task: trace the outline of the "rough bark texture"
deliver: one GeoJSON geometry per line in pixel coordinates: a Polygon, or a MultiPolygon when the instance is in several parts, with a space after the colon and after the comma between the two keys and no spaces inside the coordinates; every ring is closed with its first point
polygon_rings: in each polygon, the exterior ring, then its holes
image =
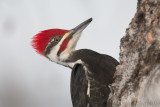
{"type": "Polygon", "coordinates": [[[108,101],[108,106],[106,107],[160,107],[160,0],[138,0],[137,6],[137,11],[129,26],[129,27],[126,31],[126,35],[121,39],[120,52],[120,64],[121,65],[117,66],[117,70],[115,74],[115,81],[111,86],[112,93],[110,95],[108,101]]]}

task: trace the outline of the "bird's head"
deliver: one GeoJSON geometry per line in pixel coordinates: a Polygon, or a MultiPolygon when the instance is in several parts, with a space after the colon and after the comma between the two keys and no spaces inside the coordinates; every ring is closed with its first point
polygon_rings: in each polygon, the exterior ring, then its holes
{"type": "Polygon", "coordinates": [[[92,20],[92,18],[90,18],[82,23],[76,27],[70,30],[58,29],[51,29],[42,31],[34,36],[32,41],[31,43],[33,47],[37,52],[38,53],[57,63],[59,63],[63,65],[66,65],[62,63],[66,62],[65,61],[74,50],[78,40],[82,32],[89,24],[92,20]]]}

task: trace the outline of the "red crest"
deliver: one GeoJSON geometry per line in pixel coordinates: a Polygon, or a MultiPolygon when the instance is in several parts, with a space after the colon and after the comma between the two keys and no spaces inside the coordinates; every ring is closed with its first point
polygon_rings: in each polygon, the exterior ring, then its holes
{"type": "Polygon", "coordinates": [[[48,44],[52,37],[53,38],[55,36],[62,36],[69,30],[57,29],[49,29],[47,30],[41,31],[41,32],[35,35],[32,39],[33,39],[31,43],[31,44],[36,51],[38,53],[44,56],[45,56],[44,53],[45,50],[48,44]]]}

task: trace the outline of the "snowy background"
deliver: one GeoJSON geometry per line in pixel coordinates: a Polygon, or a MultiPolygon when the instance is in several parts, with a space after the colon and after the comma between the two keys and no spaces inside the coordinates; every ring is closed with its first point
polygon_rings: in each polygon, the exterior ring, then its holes
{"type": "Polygon", "coordinates": [[[125,35],[125,31],[129,24],[136,11],[136,6],[137,0],[40,0],[0,0],[0,67],[0,107],[71,107],[72,105],[70,95],[70,79],[71,69],[56,64],[41,56],[36,53],[30,45],[31,38],[40,31],[42,30],[54,28],[72,29],[73,28],[90,17],[94,18],[92,22],[84,31],[77,45],[77,49],[84,48],[88,48],[104,54],[108,54],[114,57],[118,60],[119,56],[119,52],[120,38],[125,35]]]}

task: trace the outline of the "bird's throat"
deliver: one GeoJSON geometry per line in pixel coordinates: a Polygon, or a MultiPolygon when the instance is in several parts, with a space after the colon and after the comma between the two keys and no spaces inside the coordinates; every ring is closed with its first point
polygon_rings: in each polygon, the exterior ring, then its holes
{"type": "Polygon", "coordinates": [[[69,53],[62,53],[59,57],[59,61],[57,63],[62,65],[66,67],[68,67],[72,69],[73,68],[75,64],[82,64],[82,60],[77,58],[76,60],[71,60],[72,54],[73,56],[74,51],[73,51],[69,53]]]}

